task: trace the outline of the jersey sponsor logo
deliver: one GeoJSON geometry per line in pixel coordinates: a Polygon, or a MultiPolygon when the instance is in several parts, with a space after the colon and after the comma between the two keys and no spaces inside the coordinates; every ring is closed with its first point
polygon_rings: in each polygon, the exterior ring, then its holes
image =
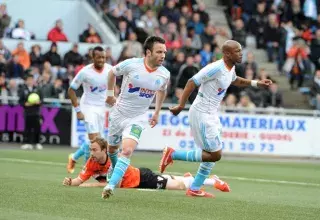
{"type": "Polygon", "coordinates": [[[151,98],[154,96],[155,92],[156,91],[148,89],[139,87],[134,87],[134,85],[130,83],[128,86],[128,92],[131,93],[139,92],[139,95],[140,97],[151,98]]]}
{"type": "Polygon", "coordinates": [[[222,95],[226,90],[221,88],[219,88],[218,91],[218,95],[222,95]]]}
{"type": "Polygon", "coordinates": [[[142,127],[141,127],[138,125],[133,124],[131,128],[130,135],[131,135],[139,139],[141,135],[142,131],[142,127]]]}
{"type": "Polygon", "coordinates": [[[93,92],[97,92],[95,91],[99,92],[102,92],[106,90],[107,86],[105,85],[101,85],[103,86],[95,86],[97,87],[90,86],[90,91],[93,92]]]}

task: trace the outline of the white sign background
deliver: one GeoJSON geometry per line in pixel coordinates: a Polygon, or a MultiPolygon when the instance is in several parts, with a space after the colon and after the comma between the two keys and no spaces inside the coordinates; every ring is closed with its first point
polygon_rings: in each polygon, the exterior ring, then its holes
{"type": "MultiPolygon", "coordinates": [[[[311,157],[320,156],[320,145],[317,137],[320,137],[319,129],[320,127],[320,118],[311,117],[268,115],[255,115],[235,113],[219,113],[221,122],[223,126],[223,151],[227,153],[271,155],[278,156],[296,156],[311,157]]],[[[159,122],[157,126],[153,128],[148,128],[142,132],[141,140],[137,149],[142,150],[161,151],[165,146],[169,146],[175,149],[181,149],[190,150],[197,147],[194,143],[190,130],[188,119],[188,111],[183,111],[178,116],[174,116],[167,110],[162,110],[159,117],[159,122]]],[[[71,139],[72,143],[72,147],[77,147],[87,138],[83,122],[79,122],[73,112],[72,135],[71,139]]],[[[154,111],[149,111],[150,115],[154,111]]]]}

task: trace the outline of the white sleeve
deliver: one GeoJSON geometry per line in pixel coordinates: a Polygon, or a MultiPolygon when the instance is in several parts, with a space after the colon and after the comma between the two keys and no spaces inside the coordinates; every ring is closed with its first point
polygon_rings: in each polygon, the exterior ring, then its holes
{"type": "Polygon", "coordinates": [[[163,91],[167,90],[169,82],[170,82],[170,77],[168,78],[166,78],[163,84],[160,89],[162,91],[163,91]]]}
{"type": "Polygon", "coordinates": [[[84,81],[85,75],[84,71],[83,70],[79,71],[79,72],[72,81],[70,85],[71,88],[75,90],[77,90],[84,81]]]}
{"type": "Polygon", "coordinates": [[[132,63],[132,59],[128,59],[126,60],[121,62],[116,65],[112,68],[112,70],[115,76],[126,75],[129,73],[131,64],[132,63]]]}
{"type": "Polygon", "coordinates": [[[220,71],[221,66],[220,63],[213,63],[208,65],[202,69],[196,74],[191,78],[197,86],[199,86],[203,83],[210,80],[214,79],[219,71],[220,71]]]}
{"type": "Polygon", "coordinates": [[[236,72],[234,70],[232,77],[232,82],[234,82],[237,78],[236,72]]]}

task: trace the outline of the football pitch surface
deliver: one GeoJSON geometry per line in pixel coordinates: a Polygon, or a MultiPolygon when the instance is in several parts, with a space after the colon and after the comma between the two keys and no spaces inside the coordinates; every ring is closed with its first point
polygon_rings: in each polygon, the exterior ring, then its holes
{"type": "MultiPolygon", "coordinates": [[[[107,200],[101,199],[102,188],[82,188],[61,186],[65,176],[76,177],[82,166],[82,159],[77,164],[77,168],[74,174],[66,175],[66,162],[67,156],[73,149],[45,149],[41,151],[25,151],[14,149],[0,149],[0,219],[52,219],[56,220],[64,219],[77,220],[75,219],[143,220],[182,219],[198,220],[215,219],[227,220],[288,219],[320,219],[320,161],[313,162],[262,160],[224,158],[216,164],[212,173],[217,175],[223,180],[228,182],[232,191],[228,193],[220,192],[211,188],[205,188],[216,195],[216,199],[185,197],[185,191],[142,191],[135,189],[117,189],[111,199],[107,200]]],[[[135,152],[131,164],[137,167],[148,167],[156,172],[160,158],[160,153],[135,152]]],[[[189,172],[196,174],[198,163],[175,162],[173,166],[168,167],[167,172],[175,175],[189,172]]]]}

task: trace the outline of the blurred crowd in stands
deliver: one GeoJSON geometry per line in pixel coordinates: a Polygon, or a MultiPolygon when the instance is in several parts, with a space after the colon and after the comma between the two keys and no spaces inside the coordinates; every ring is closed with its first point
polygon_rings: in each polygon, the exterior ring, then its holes
{"type": "MultiPolygon", "coordinates": [[[[319,4],[318,0],[263,0],[244,0],[222,1],[228,5],[227,15],[230,19],[231,34],[226,27],[218,26],[211,20],[204,3],[200,0],[90,0],[95,3],[96,9],[101,10],[119,31],[119,40],[124,46],[119,59],[114,60],[111,49],[107,47],[107,62],[112,65],[131,57],[143,57],[142,45],[147,36],[152,35],[162,36],[165,40],[168,52],[164,66],[171,72],[171,84],[168,90],[168,101],[177,102],[188,79],[209,63],[221,59],[222,55],[220,48],[224,41],[230,39],[238,40],[245,48],[250,36],[254,38],[257,47],[266,49],[270,62],[277,62],[280,74],[288,74],[292,88],[295,89],[294,82],[298,81],[298,87],[307,86],[306,78],[311,80],[309,93],[312,98],[312,105],[320,107],[320,28],[319,4]]],[[[70,51],[61,57],[56,42],[69,40],[64,33],[62,20],[57,20],[55,26],[48,33],[48,40],[53,42],[50,51],[43,51],[39,45],[33,45],[31,53],[27,53],[22,40],[14,51],[9,51],[0,40],[0,96],[16,95],[23,78],[27,74],[33,74],[36,85],[41,86],[42,97],[66,98],[66,92],[70,81],[84,65],[90,63],[91,51],[84,55],[78,54],[78,43],[74,44],[70,51]]],[[[259,90],[254,88],[240,89],[231,86],[225,97],[224,106],[249,108],[262,107],[283,107],[283,101],[282,94],[276,82],[269,89],[259,90]]],[[[23,19],[11,22],[10,16],[6,12],[6,7],[3,3],[0,7],[0,33],[1,37],[28,40],[38,38],[30,31],[26,29],[23,19]],[[17,23],[10,26],[13,22],[17,23]]],[[[248,79],[256,79],[271,78],[266,70],[259,67],[252,52],[247,49],[244,62],[236,67],[237,74],[248,79]]],[[[96,43],[103,43],[93,26],[89,25],[87,29],[79,36],[79,42],[96,43]]],[[[117,81],[117,93],[119,93],[121,77],[117,81]]]]}
{"type": "Polygon", "coordinates": [[[232,28],[233,38],[241,43],[245,46],[248,41],[248,36],[253,37],[256,48],[261,48],[266,50],[269,62],[276,62],[279,74],[286,74],[292,90],[300,89],[301,92],[310,96],[310,102],[312,106],[320,110],[320,13],[320,0],[227,0],[223,3],[228,5],[228,12],[230,16],[229,22],[232,28]]]}

